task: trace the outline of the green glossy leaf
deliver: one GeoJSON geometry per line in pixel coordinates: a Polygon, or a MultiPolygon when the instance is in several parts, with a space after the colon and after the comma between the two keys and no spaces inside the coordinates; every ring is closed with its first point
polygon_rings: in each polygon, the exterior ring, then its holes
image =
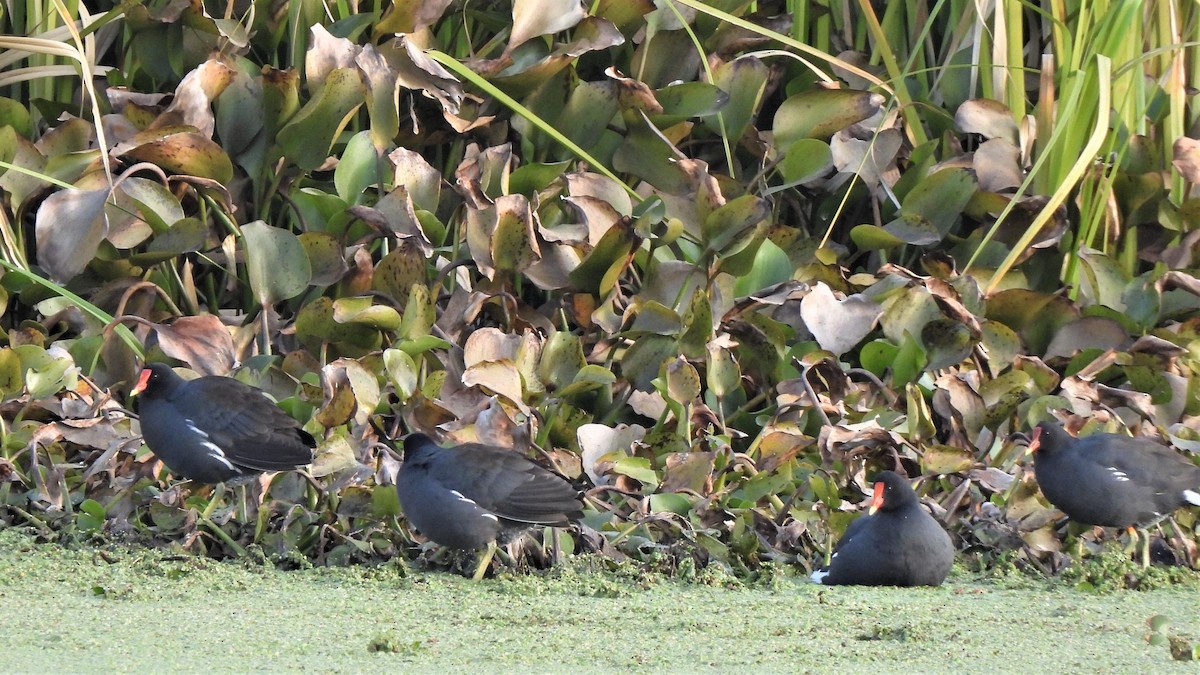
{"type": "Polygon", "coordinates": [[[807,182],[825,175],[834,167],[832,151],[828,143],[815,139],[803,138],[796,141],[786,148],[777,169],[785,182],[784,186],[774,188],[773,191],[807,182]]]}
{"type": "Polygon", "coordinates": [[[383,178],[379,173],[382,166],[382,161],[371,141],[369,132],[362,131],[352,136],[341,156],[334,172],[334,184],[338,194],[347,204],[359,204],[363,193],[369,186],[381,184],[383,178]]]}
{"type": "Polygon", "coordinates": [[[867,118],[876,113],[885,101],[881,95],[869,92],[844,89],[822,89],[818,88],[795,94],[783,102],[776,112],[773,121],[774,139],[777,147],[786,148],[802,138],[828,138],[838,131],[867,118]]]}
{"type": "Polygon", "coordinates": [[[651,487],[656,487],[659,482],[659,478],[648,459],[642,457],[624,456],[614,460],[612,472],[628,476],[651,487]]]}
{"type": "Polygon", "coordinates": [[[333,143],[352,115],[363,103],[366,90],[358,70],[349,68],[337,68],[327,74],[324,84],[316,98],[309,101],[279,132],[278,141],[285,155],[294,161],[301,169],[312,169],[322,164],[331,150],[333,143]]]}
{"type": "Polygon", "coordinates": [[[157,165],[169,173],[209,178],[220,183],[228,183],[233,176],[233,163],[222,147],[202,134],[190,130],[190,126],[142,132],[128,143],[134,146],[122,154],[129,158],[157,165]]]}
{"type": "Polygon", "coordinates": [[[649,500],[650,513],[669,512],[687,517],[692,507],[691,501],[686,494],[670,492],[666,493],[658,493],[650,495],[649,500]]]}
{"type": "Polygon", "coordinates": [[[272,227],[261,221],[256,221],[242,226],[246,252],[246,262],[250,284],[255,296],[264,306],[294,297],[306,289],[311,279],[311,266],[306,252],[296,235],[286,230],[272,227]]]}
{"type": "Polygon", "coordinates": [[[733,142],[742,138],[760,108],[770,72],[761,59],[751,56],[744,56],[720,64],[714,71],[714,84],[728,95],[728,103],[721,108],[719,122],[716,115],[707,116],[704,120],[705,125],[715,133],[721,133],[723,123],[725,137],[733,142]]]}

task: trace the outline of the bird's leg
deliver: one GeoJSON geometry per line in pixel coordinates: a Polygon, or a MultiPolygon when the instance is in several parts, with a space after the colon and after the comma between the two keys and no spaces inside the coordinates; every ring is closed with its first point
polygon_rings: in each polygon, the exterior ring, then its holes
{"type": "Polygon", "coordinates": [[[493,558],[497,551],[497,544],[493,539],[488,545],[484,553],[480,555],[478,564],[472,579],[476,581],[482,580],[493,558]]]}
{"type": "Polygon", "coordinates": [[[1126,551],[1133,549],[1140,553],[1140,561],[1143,568],[1144,569],[1149,567],[1149,557],[1150,539],[1149,532],[1130,525],[1127,529],[1130,539],[1130,544],[1126,551]],[[1144,542],[1141,536],[1144,535],[1144,542]]]}
{"type": "Polygon", "coordinates": [[[551,528],[551,562],[553,566],[557,566],[559,564],[561,557],[560,531],[556,528],[551,528]]]}

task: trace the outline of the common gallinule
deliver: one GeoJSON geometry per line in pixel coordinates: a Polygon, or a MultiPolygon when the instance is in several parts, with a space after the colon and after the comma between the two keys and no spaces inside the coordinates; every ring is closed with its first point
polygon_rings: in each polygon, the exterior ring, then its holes
{"type": "Polygon", "coordinates": [[[202,483],[243,483],[265,472],[294,470],[312,462],[315,438],[300,427],[300,423],[282,411],[259,389],[228,377],[206,376],[186,381],[165,364],[155,363],[144,367],[131,394],[137,396],[141,430],[146,443],[153,452],[175,475],[202,483]]]}
{"type": "Polygon", "coordinates": [[[486,546],[488,551],[480,558],[473,579],[481,579],[495,551],[496,538],[537,525],[564,527],[582,516],[579,493],[567,480],[513,451],[481,444],[469,443],[451,447],[440,447],[424,434],[414,432],[404,439],[404,458],[396,478],[399,500],[408,521],[424,536],[443,546],[463,550],[476,550],[486,546]]]}
{"type": "MultiPolygon", "coordinates": [[[[1034,429],[1029,447],[1034,456],[1035,477],[1044,496],[1071,519],[1089,525],[1128,529],[1135,536],[1134,529],[1144,529],[1167,517],[1186,503],[1200,506],[1200,468],[1172,449],[1147,440],[1109,433],[1094,434],[1083,438],[1074,438],[1059,423],[1043,422],[1034,429]]],[[[1143,565],[1148,565],[1148,536],[1142,554],[1143,565]]]]}
{"type": "Polygon", "coordinates": [[[860,517],[852,522],[835,548],[828,567],[814,572],[811,577],[814,582],[831,585],[938,586],[944,581],[953,563],[955,549],[947,532],[922,506],[907,480],[892,471],[882,471],[876,477],[868,515],[860,517]]]}

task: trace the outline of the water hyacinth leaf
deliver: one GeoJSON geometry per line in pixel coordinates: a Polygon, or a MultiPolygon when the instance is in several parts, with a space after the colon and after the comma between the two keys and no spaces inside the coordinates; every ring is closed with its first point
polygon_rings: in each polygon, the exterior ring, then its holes
{"type": "Polygon", "coordinates": [[[1024,340],[1030,352],[1042,355],[1058,328],[1080,316],[1080,309],[1068,299],[1056,294],[1043,293],[1026,289],[1016,288],[999,292],[988,299],[985,313],[988,319],[998,321],[1016,330],[1024,340]]]}
{"type": "Polygon", "coordinates": [[[389,253],[376,265],[371,286],[376,290],[383,293],[397,302],[402,311],[405,306],[411,289],[414,284],[425,284],[426,260],[416,245],[404,240],[401,244],[389,253]]]}
{"type": "Polygon", "coordinates": [[[236,362],[236,352],[230,331],[216,316],[209,314],[180,317],[169,325],[157,324],[154,327],[160,347],[167,356],[185,362],[194,370],[202,375],[227,375],[236,362]]]}
{"type": "Polygon", "coordinates": [[[724,133],[727,140],[736,141],[742,138],[762,103],[762,99],[769,76],[769,70],[762,60],[753,56],[744,56],[721,63],[713,72],[713,83],[728,95],[728,103],[721,108],[719,121],[716,115],[705,118],[704,123],[713,133],[724,133]]]}
{"type": "Polygon", "coordinates": [[[637,389],[643,391],[653,391],[652,381],[656,378],[664,362],[678,354],[678,348],[674,340],[668,337],[659,335],[645,335],[636,340],[632,346],[626,351],[621,360],[621,370],[623,377],[637,389]]]}
{"type": "Polygon", "coordinates": [[[405,187],[413,205],[417,208],[432,212],[436,211],[440,202],[440,197],[443,180],[440,172],[426,161],[420,154],[405,148],[396,148],[388,156],[394,166],[393,185],[405,187]]]}
{"type": "Polygon", "coordinates": [[[305,85],[314,98],[319,97],[326,81],[334,71],[339,69],[346,70],[353,68],[357,70],[356,57],[363,51],[360,46],[346,37],[335,35],[319,22],[311,27],[307,50],[304,56],[304,71],[306,79],[305,85]]]}
{"type": "Polygon", "coordinates": [[[572,165],[569,160],[550,164],[542,163],[528,163],[521,166],[512,172],[509,181],[509,189],[513,194],[533,195],[547,188],[556,180],[572,165]]]}
{"type": "Polygon", "coordinates": [[[659,480],[658,475],[651,465],[650,460],[643,457],[625,456],[613,460],[612,472],[630,477],[652,488],[657,487],[659,480]]]}
{"type": "Polygon", "coordinates": [[[1031,393],[1032,379],[1029,374],[1019,370],[1015,370],[1004,373],[999,377],[984,382],[980,387],[979,392],[987,406],[984,421],[985,426],[994,429],[1011,415],[1023,401],[1027,399],[1031,393]]]}
{"type": "Polygon", "coordinates": [[[822,348],[838,356],[853,348],[874,329],[884,311],[882,306],[860,295],[850,296],[843,300],[837,299],[828,285],[819,281],[801,301],[801,314],[806,326],[822,348]]]}
{"type": "Polygon", "coordinates": [[[894,360],[892,364],[893,384],[903,383],[908,384],[913,382],[925,371],[926,358],[925,353],[918,339],[910,334],[906,333],[894,360]]]}
{"type": "Polygon", "coordinates": [[[478,386],[486,391],[503,397],[516,406],[525,414],[529,414],[530,410],[524,399],[524,390],[522,386],[522,378],[514,362],[508,359],[492,361],[484,361],[472,364],[465,369],[462,378],[463,385],[470,387],[478,386]]]}
{"type": "Polygon", "coordinates": [[[399,132],[399,112],[397,102],[397,81],[396,74],[382,54],[371,44],[366,44],[357,55],[355,61],[366,81],[368,113],[370,121],[369,138],[380,156],[384,154],[393,142],[399,132]]]}
{"type": "Polygon", "coordinates": [[[63,284],[75,278],[95,256],[100,244],[107,232],[105,213],[105,203],[110,194],[107,189],[95,190],[66,189],[56,192],[44,200],[38,209],[35,221],[38,261],[52,279],[63,284]]]}
{"type": "Polygon", "coordinates": [[[233,176],[233,163],[222,147],[204,135],[191,130],[191,127],[177,127],[168,129],[158,129],[141,132],[129,141],[114,149],[114,153],[139,161],[155,164],[169,173],[208,178],[225,185],[233,176]]]}
{"type": "Polygon", "coordinates": [[[106,209],[109,221],[108,239],[118,248],[127,249],[142,243],[152,232],[162,232],[185,217],[184,211],[176,195],[159,182],[133,176],[122,180],[116,188],[116,206],[109,202],[106,209]]]}
{"type": "Polygon", "coordinates": [[[294,69],[281,70],[268,65],[263,68],[262,81],[264,136],[274,140],[279,129],[283,127],[300,108],[299,97],[299,72],[294,69]]]}
{"type": "Polygon", "coordinates": [[[332,285],[342,279],[348,269],[342,247],[336,238],[325,232],[306,232],[297,236],[310,261],[311,273],[310,284],[318,286],[332,285]]]}
{"type": "Polygon", "coordinates": [[[1131,280],[1121,265],[1104,253],[1084,247],[1079,252],[1080,268],[1079,285],[1082,298],[1089,300],[1084,304],[1100,304],[1120,312],[1125,311],[1125,304],[1122,296],[1125,288],[1131,280]]]}
{"type": "Polygon", "coordinates": [[[691,501],[686,494],[674,492],[665,492],[661,493],[656,493],[649,496],[649,512],[654,513],[670,512],[685,517],[689,514],[692,507],[691,501]]]}
{"type": "Polygon", "coordinates": [[[688,405],[699,397],[701,384],[699,375],[695,368],[681,356],[664,363],[665,393],[670,400],[682,405],[688,405]]]}
{"type": "Polygon", "coordinates": [[[374,304],[371,297],[349,297],[336,299],[333,304],[333,321],[344,324],[360,324],[391,332],[398,330],[401,324],[401,315],[391,306],[374,304]]]}
{"type": "Polygon", "coordinates": [[[1001,102],[991,99],[981,99],[966,100],[955,113],[955,124],[965,133],[977,133],[989,139],[1003,139],[1014,145],[1018,143],[1018,128],[1012,112],[1001,102]]]}
{"type": "MultiPolygon", "coordinates": [[[[437,318],[435,302],[427,286],[421,283],[414,283],[410,288],[404,307],[401,323],[398,331],[400,336],[410,340],[415,340],[428,337],[437,318]]],[[[438,344],[443,342],[439,339],[438,344]]]]}
{"type": "Polygon", "coordinates": [[[334,171],[334,184],[338,195],[348,204],[358,204],[364,191],[370,186],[379,184],[383,181],[379,173],[381,166],[381,159],[370,139],[370,132],[361,131],[351,137],[339,159],[338,164],[334,171]]]}
{"type": "MultiPolygon", "coordinates": [[[[932,223],[922,217],[910,214],[901,216],[883,226],[883,231],[905,244],[911,244],[915,246],[932,246],[942,240],[942,235],[932,223]]],[[[865,231],[858,234],[870,234],[870,231],[865,231]]],[[[878,241],[874,243],[886,243],[886,240],[878,241]]],[[[863,226],[858,226],[856,231],[863,226]]]]}
{"type": "Polygon", "coordinates": [[[74,388],[78,371],[69,355],[58,347],[52,347],[50,351],[33,344],[14,346],[13,351],[18,355],[23,373],[24,384],[29,397],[36,400],[51,396],[65,388],[74,388]]]}
{"type": "Polygon", "coordinates": [[[103,505],[91,498],[82,501],[78,506],[79,511],[76,515],[76,523],[79,528],[85,531],[97,531],[103,527],[106,519],[106,510],[103,505]]]}
{"type": "Polygon", "coordinates": [[[605,282],[611,270],[624,267],[627,263],[629,255],[639,240],[628,219],[622,219],[607,231],[588,255],[568,275],[571,281],[576,287],[597,295],[606,295],[611,288],[611,284],[605,282]]]}
{"type": "Polygon", "coordinates": [[[630,333],[645,333],[661,335],[676,335],[682,330],[682,319],[676,312],[654,301],[637,304],[634,320],[630,329],[630,333]]]}
{"type": "Polygon", "coordinates": [[[363,103],[366,90],[358,70],[350,68],[337,68],[328,73],[319,94],[311,100],[279,131],[278,142],[284,154],[302,169],[312,170],[324,162],[334,141],[352,115],[363,103]]]}
{"type": "Polygon", "coordinates": [[[928,358],[926,369],[935,370],[959,364],[969,356],[974,346],[975,342],[969,329],[963,323],[947,318],[940,318],[927,322],[921,329],[920,337],[928,358]]]}
{"type": "Polygon", "coordinates": [[[362,363],[352,359],[342,358],[333,362],[332,366],[344,369],[357,403],[357,410],[355,414],[355,422],[359,425],[367,425],[369,415],[373,413],[380,401],[382,396],[377,376],[362,363]]]}
{"type": "MultiPolygon", "coordinates": [[[[341,472],[359,466],[353,448],[345,437],[341,435],[332,435],[320,443],[314,454],[314,460],[309,471],[314,478],[319,478],[341,472]]],[[[376,490],[376,492],[385,491],[395,494],[395,489],[389,490],[376,490]]]]}
{"type": "Polygon", "coordinates": [[[770,208],[767,202],[761,198],[753,195],[743,195],[717,208],[705,218],[702,227],[703,242],[708,250],[728,256],[736,253],[749,244],[755,229],[766,221],[770,214],[770,208]]]}
{"type": "Polygon", "coordinates": [[[666,128],[690,118],[714,114],[723,108],[729,100],[728,95],[716,86],[702,82],[687,82],[685,83],[673,84],[656,91],[654,96],[662,108],[662,112],[649,115],[649,120],[659,128],[666,128]]]}
{"type": "Polygon", "coordinates": [[[617,376],[604,367],[599,365],[588,364],[579,370],[570,384],[557,392],[562,398],[569,398],[587,392],[609,387],[617,381],[617,376]]]}
{"type": "Polygon", "coordinates": [[[972,168],[976,175],[981,192],[994,193],[1019,187],[1025,177],[1020,162],[1020,149],[1005,140],[993,139],[979,145],[972,158],[972,168]]]}
{"type": "Polygon", "coordinates": [[[307,288],[311,279],[311,265],[304,247],[296,235],[289,231],[272,227],[261,221],[254,221],[243,226],[242,231],[245,242],[246,262],[250,285],[256,297],[264,306],[295,297],[307,288]]]}
{"type": "Polygon", "coordinates": [[[980,341],[985,353],[991,374],[995,376],[1010,365],[1020,352],[1022,347],[1020,338],[1011,328],[995,321],[982,321],[981,326],[981,334],[980,341]]]}
{"type": "Polygon", "coordinates": [[[534,231],[534,216],[528,200],[522,195],[505,195],[497,200],[495,206],[497,213],[495,228],[490,234],[492,259],[498,273],[509,274],[524,270],[540,257],[540,250],[534,231]]]}
{"type": "Polygon", "coordinates": [[[974,455],[966,450],[946,445],[931,445],[922,452],[921,459],[922,471],[926,474],[940,475],[961,473],[971,468],[975,463],[974,455]]]}
{"type": "Polygon", "coordinates": [[[667,194],[686,194],[689,189],[689,180],[677,162],[685,157],[663,133],[651,124],[643,112],[639,111],[627,123],[629,128],[621,144],[613,155],[613,168],[618,171],[630,173],[667,194]]]}
{"type": "Polygon", "coordinates": [[[576,25],[587,16],[582,4],[574,0],[514,0],[512,14],[512,27],[506,51],[511,51],[531,38],[564,31],[576,25]]]}
{"type": "Polygon", "coordinates": [[[683,316],[683,324],[685,328],[679,339],[680,352],[690,358],[698,359],[702,357],[709,342],[713,335],[713,308],[707,294],[700,288],[696,288],[692,294],[692,299],[683,316]]]}
{"type": "Polygon", "coordinates": [[[783,186],[774,188],[773,191],[807,182],[822,176],[833,169],[833,160],[832,151],[828,143],[817,139],[801,138],[787,147],[777,167],[785,182],[783,186]]]}
{"type": "Polygon", "coordinates": [[[726,250],[719,254],[717,267],[721,273],[732,278],[742,278],[753,269],[757,259],[758,252],[766,239],[769,226],[767,220],[762,220],[753,227],[743,231],[741,237],[727,245],[726,250]]]}
{"type": "Polygon", "coordinates": [[[395,3],[388,5],[382,17],[375,25],[374,33],[376,37],[391,34],[407,34],[419,32],[423,28],[437,22],[442,16],[447,8],[452,4],[453,0],[426,0],[416,3],[395,3]]]}
{"type": "Polygon", "coordinates": [[[878,112],[885,99],[879,94],[869,92],[843,89],[812,89],[789,97],[776,111],[772,125],[776,147],[787,148],[802,138],[829,138],[838,131],[864,120],[878,112]]]}
{"type": "Polygon", "coordinates": [[[220,142],[230,153],[233,159],[251,175],[257,174],[262,165],[268,136],[263,133],[265,124],[263,86],[263,78],[254,76],[240,69],[233,72],[232,78],[216,102],[215,128],[220,142]]]}
{"type": "Polygon", "coordinates": [[[551,389],[560,390],[573,382],[577,374],[587,363],[580,338],[572,333],[564,331],[555,331],[549,335],[542,349],[537,370],[538,379],[551,389]]]}
{"type": "Polygon", "coordinates": [[[559,117],[558,127],[568,139],[585,149],[591,149],[599,142],[619,109],[619,105],[615,87],[609,82],[582,82],[572,90],[565,106],[559,117]]]}
{"type": "Polygon", "coordinates": [[[3,129],[8,128],[10,133],[27,138],[31,136],[33,129],[32,118],[26,106],[20,102],[6,97],[0,97],[0,160],[11,161],[12,155],[15,151],[13,145],[5,144],[4,140],[15,140],[3,138],[3,129]]]}
{"type": "Polygon", "coordinates": [[[963,210],[977,190],[977,181],[970,171],[958,168],[946,168],[925,178],[912,189],[904,199],[900,212],[901,216],[884,227],[891,233],[913,245],[929,245],[941,241],[950,231],[961,216],[963,210]]]}
{"type": "Polygon", "coordinates": [[[325,390],[323,405],[313,413],[313,419],[324,427],[329,428],[337,427],[347,423],[355,414],[358,408],[358,404],[348,378],[343,370],[327,365],[323,370],[323,379],[325,390]]]}
{"type": "Polygon", "coordinates": [[[886,337],[894,343],[901,343],[907,334],[920,335],[922,329],[927,322],[944,317],[941,310],[931,293],[923,287],[910,287],[884,301],[884,312],[880,319],[880,325],[886,337]]]}
{"type": "Polygon", "coordinates": [[[922,231],[910,232],[907,221],[892,228],[893,220],[887,228],[871,224],[864,224],[856,226],[851,230],[850,234],[854,243],[861,248],[869,250],[889,250],[907,243],[916,243],[922,240],[931,239],[936,242],[929,227],[922,231]]]}
{"type": "Polygon", "coordinates": [[[20,356],[10,347],[0,347],[0,395],[4,400],[8,400],[22,393],[24,385],[20,356]]]}
{"type": "Polygon", "coordinates": [[[741,372],[731,350],[719,344],[710,343],[707,347],[706,371],[708,388],[719,398],[723,398],[736,390],[740,383],[741,372]]]}
{"type": "Polygon", "coordinates": [[[1047,360],[1059,357],[1070,357],[1082,350],[1088,349],[1111,350],[1123,351],[1134,341],[1126,329],[1119,323],[1111,318],[1096,316],[1086,316],[1065,324],[1058,329],[1047,348],[1043,358],[1047,360]]]}
{"type": "Polygon", "coordinates": [[[417,391],[418,381],[418,367],[412,357],[404,351],[399,349],[386,349],[383,353],[384,364],[389,380],[402,402],[406,401],[417,391]]]}
{"type": "Polygon", "coordinates": [[[183,253],[200,250],[206,243],[209,227],[196,217],[186,217],[177,221],[164,232],[151,239],[144,252],[131,256],[131,260],[137,264],[152,264],[177,257],[183,253]]]}

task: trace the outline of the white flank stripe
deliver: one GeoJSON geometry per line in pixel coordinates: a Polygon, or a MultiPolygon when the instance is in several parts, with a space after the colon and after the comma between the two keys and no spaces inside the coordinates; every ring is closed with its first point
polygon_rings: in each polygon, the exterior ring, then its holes
{"type": "Polygon", "coordinates": [[[219,461],[231,470],[236,470],[234,466],[227,458],[223,450],[218,446],[210,442],[206,441],[202,445],[209,451],[209,455],[213,458],[219,461]]]}
{"type": "Polygon", "coordinates": [[[1118,481],[1127,482],[1130,480],[1126,473],[1114,467],[1107,467],[1112,474],[1118,481]]]}
{"type": "Polygon", "coordinates": [[[186,425],[188,429],[192,432],[196,434],[203,439],[208,439],[209,435],[205,432],[197,427],[191,420],[185,418],[186,425]]]}
{"type": "MultiPolygon", "coordinates": [[[[451,494],[454,495],[457,500],[464,502],[473,506],[478,506],[477,502],[466,497],[456,490],[450,490],[451,494]]],[[[485,509],[483,516],[492,520],[498,523],[498,517],[491,513],[487,512],[485,509]]]]}
{"type": "Polygon", "coordinates": [[[810,578],[814,583],[822,584],[824,578],[828,576],[828,570],[818,570],[813,572],[810,578]]]}
{"type": "Polygon", "coordinates": [[[1183,498],[1189,503],[1196,506],[1200,506],[1200,492],[1193,490],[1183,490],[1183,498]]]}

